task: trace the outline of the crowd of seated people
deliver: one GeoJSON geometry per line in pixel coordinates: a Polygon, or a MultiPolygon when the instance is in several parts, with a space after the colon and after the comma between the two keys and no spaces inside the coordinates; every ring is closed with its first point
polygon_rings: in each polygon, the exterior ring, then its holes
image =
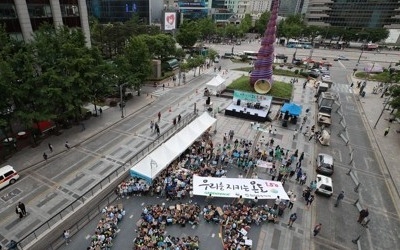
{"type": "Polygon", "coordinates": [[[118,231],[118,226],[117,228],[118,223],[122,220],[125,215],[125,211],[120,204],[117,206],[110,206],[103,208],[101,218],[97,225],[95,233],[91,236],[91,242],[89,247],[87,247],[87,250],[107,250],[111,249],[112,245],[112,240],[116,235],[118,231]]]}
{"type": "Polygon", "coordinates": [[[222,208],[222,214],[220,223],[223,227],[224,237],[223,235],[224,250],[237,249],[251,249],[251,243],[248,242],[249,240],[246,235],[250,229],[252,224],[258,225],[263,222],[268,222],[277,223],[279,220],[277,210],[267,206],[256,206],[253,204],[249,205],[239,202],[235,205],[231,205],[225,204],[222,208]]]}
{"type": "Polygon", "coordinates": [[[142,218],[137,222],[138,229],[136,230],[137,236],[134,241],[134,250],[161,249],[165,249],[168,247],[174,247],[174,249],[186,249],[190,250],[199,249],[199,241],[198,237],[190,237],[178,238],[169,236],[165,238],[165,227],[169,225],[180,225],[181,227],[185,227],[187,223],[194,225],[198,225],[199,221],[200,207],[195,204],[184,204],[180,203],[173,206],[168,207],[161,205],[148,206],[143,209],[142,218]]]}

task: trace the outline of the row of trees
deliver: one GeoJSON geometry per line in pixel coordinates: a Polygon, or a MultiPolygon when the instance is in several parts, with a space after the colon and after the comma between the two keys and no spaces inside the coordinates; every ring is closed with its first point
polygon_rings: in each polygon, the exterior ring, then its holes
{"type": "Polygon", "coordinates": [[[5,135],[11,128],[11,120],[16,119],[28,129],[34,124],[44,120],[53,120],[63,124],[82,119],[82,106],[87,102],[95,103],[115,92],[121,84],[128,83],[126,87],[132,87],[139,90],[141,85],[151,72],[151,59],[156,57],[163,58],[175,52],[175,42],[169,35],[161,35],[151,36],[147,35],[133,36],[125,42],[120,54],[116,55],[113,62],[105,60],[96,46],[89,48],[85,46],[85,39],[83,33],[79,30],[73,30],[63,27],[55,29],[50,26],[43,26],[39,31],[35,32],[33,41],[29,43],[18,42],[9,38],[4,29],[0,29],[0,127],[5,135]]]}
{"type": "Polygon", "coordinates": [[[294,15],[288,17],[280,22],[277,27],[278,37],[283,37],[297,39],[302,38],[306,38],[312,41],[317,37],[321,37],[324,39],[332,39],[339,40],[347,42],[354,41],[368,42],[370,41],[374,42],[378,42],[385,39],[389,36],[389,31],[384,28],[376,28],[354,29],[346,27],[331,27],[333,26],[324,27],[309,25],[307,25],[301,15],[294,15]]]}

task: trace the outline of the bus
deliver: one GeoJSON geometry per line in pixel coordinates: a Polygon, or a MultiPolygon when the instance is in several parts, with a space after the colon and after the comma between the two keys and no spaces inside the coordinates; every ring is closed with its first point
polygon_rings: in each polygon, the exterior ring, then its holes
{"type": "Polygon", "coordinates": [[[298,40],[290,39],[289,40],[286,45],[287,48],[302,48],[302,46],[298,40]]]}
{"type": "Polygon", "coordinates": [[[289,48],[297,48],[312,49],[313,47],[311,42],[301,41],[290,39],[287,44],[286,47],[289,48]]]}
{"type": "Polygon", "coordinates": [[[313,47],[311,42],[300,42],[300,43],[302,47],[302,48],[307,49],[312,49],[313,47]]]}
{"type": "Polygon", "coordinates": [[[258,52],[252,51],[244,51],[243,54],[248,58],[252,60],[256,60],[258,55],[258,52]]]}

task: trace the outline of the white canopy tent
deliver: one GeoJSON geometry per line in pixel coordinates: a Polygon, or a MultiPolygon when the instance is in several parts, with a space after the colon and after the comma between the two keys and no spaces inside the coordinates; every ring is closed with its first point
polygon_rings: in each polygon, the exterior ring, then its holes
{"type": "Polygon", "coordinates": [[[158,147],[134,166],[130,170],[130,176],[141,178],[151,183],[153,179],[175,159],[181,154],[199,137],[209,128],[215,123],[216,119],[212,117],[206,112],[205,112],[167,141],[158,147]]]}
{"type": "Polygon", "coordinates": [[[226,87],[224,83],[225,83],[225,79],[223,78],[219,75],[217,75],[217,76],[211,79],[206,85],[207,89],[209,89],[209,90],[212,95],[216,95],[218,91],[220,94],[226,87]]]}

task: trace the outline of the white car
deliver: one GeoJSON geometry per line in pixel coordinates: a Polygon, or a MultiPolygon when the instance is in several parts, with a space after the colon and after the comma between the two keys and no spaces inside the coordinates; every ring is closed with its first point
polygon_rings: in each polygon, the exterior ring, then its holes
{"type": "Polygon", "coordinates": [[[318,174],[316,178],[317,186],[316,184],[317,190],[316,188],[316,193],[327,196],[332,196],[333,192],[333,188],[332,179],[329,177],[322,175],[318,174]]]}

